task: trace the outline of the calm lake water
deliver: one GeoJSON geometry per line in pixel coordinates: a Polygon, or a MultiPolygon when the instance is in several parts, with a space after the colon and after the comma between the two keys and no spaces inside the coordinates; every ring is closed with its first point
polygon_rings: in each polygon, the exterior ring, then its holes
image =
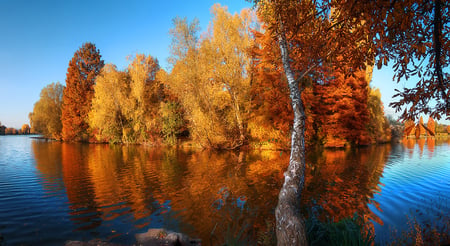
{"type": "MultiPolygon", "coordinates": [[[[137,146],[116,146],[79,144],[41,141],[24,136],[0,136],[0,233],[6,245],[61,245],[67,240],[87,240],[98,238],[128,245],[135,241],[134,234],[146,231],[150,228],[163,228],[184,233],[195,238],[202,238],[202,245],[217,245],[234,236],[253,244],[272,228],[274,220],[274,209],[289,157],[287,152],[273,151],[220,152],[168,149],[155,149],[137,146]]],[[[315,203],[323,207],[322,216],[337,220],[359,213],[371,222],[380,243],[388,242],[392,236],[409,229],[408,218],[416,218],[422,225],[448,223],[450,208],[450,142],[431,139],[409,140],[397,145],[385,145],[352,150],[325,151],[318,153],[310,153],[308,157],[306,184],[302,200],[305,207],[315,203]]]]}

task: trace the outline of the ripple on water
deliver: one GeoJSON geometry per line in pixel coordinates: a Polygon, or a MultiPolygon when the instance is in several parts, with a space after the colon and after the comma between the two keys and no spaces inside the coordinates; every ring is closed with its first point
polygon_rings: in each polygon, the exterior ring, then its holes
{"type": "Polygon", "coordinates": [[[435,146],[431,156],[425,148],[422,154],[416,153],[419,151],[413,150],[394,153],[390,158],[383,173],[381,192],[374,197],[384,212],[373,211],[384,221],[384,226],[376,225],[376,231],[380,238],[386,239],[387,235],[395,228],[399,233],[403,230],[409,230],[408,220],[414,218],[420,219],[421,222],[430,221],[434,221],[443,216],[448,215],[449,208],[450,180],[450,157],[447,145],[435,146]]]}
{"type": "MultiPolygon", "coordinates": [[[[287,159],[271,159],[274,155],[260,156],[255,154],[249,158],[240,158],[234,153],[188,153],[171,150],[152,150],[130,146],[86,145],[21,141],[11,138],[11,142],[0,141],[0,197],[0,231],[10,245],[60,245],[67,239],[88,240],[94,238],[111,239],[115,242],[127,244],[134,239],[133,234],[151,228],[164,227],[204,238],[207,246],[211,237],[222,237],[228,229],[239,232],[244,222],[248,229],[255,225],[265,225],[273,216],[273,212],[287,159]],[[239,208],[240,197],[245,197],[245,209],[239,208]],[[221,199],[223,206],[213,206],[214,202],[221,199]],[[244,161],[237,168],[238,158],[244,161]],[[213,236],[211,230],[216,228],[213,236]]],[[[342,185],[331,186],[338,196],[352,194],[346,197],[351,201],[344,207],[351,210],[353,205],[360,206],[357,194],[367,192],[362,200],[373,197],[369,207],[385,224],[375,226],[377,234],[389,233],[389,228],[402,228],[406,223],[406,215],[417,210],[425,215],[438,216],[448,210],[438,199],[450,199],[450,174],[448,145],[444,147],[436,146],[430,160],[430,152],[425,148],[421,157],[419,148],[411,150],[394,145],[390,153],[385,146],[356,151],[354,157],[343,151],[335,151],[325,158],[332,160],[333,165],[324,165],[321,178],[310,182],[317,182],[317,187],[309,187],[314,192],[324,195],[320,189],[324,179],[331,175],[330,181],[342,179],[342,185]],[[365,175],[369,175],[367,187],[356,187],[355,194],[344,188],[346,182],[364,186],[365,175]],[[362,160],[374,160],[367,167],[362,160]],[[376,187],[377,191],[370,191],[371,187],[376,187]]]]}

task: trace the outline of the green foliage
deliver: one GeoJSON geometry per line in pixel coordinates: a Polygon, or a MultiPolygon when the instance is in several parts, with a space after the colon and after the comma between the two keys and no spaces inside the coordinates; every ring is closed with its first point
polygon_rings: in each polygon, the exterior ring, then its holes
{"type": "Polygon", "coordinates": [[[177,103],[173,102],[169,102],[165,103],[161,103],[160,111],[161,121],[161,129],[163,136],[165,142],[169,145],[175,145],[177,140],[177,134],[181,133],[181,130],[185,123],[183,118],[181,106],[177,103]]]}
{"type": "MultiPolygon", "coordinates": [[[[305,221],[308,244],[312,246],[330,246],[353,245],[357,246],[368,245],[374,245],[375,235],[371,232],[365,232],[364,225],[362,218],[355,214],[353,217],[343,219],[337,222],[327,221],[320,221],[314,213],[309,212],[309,216],[305,221]]],[[[276,245],[275,222],[268,220],[266,222],[266,231],[258,233],[258,245],[276,245]]]]}
{"type": "Polygon", "coordinates": [[[61,115],[63,95],[64,86],[62,86],[59,82],[48,85],[42,89],[40,94],[40,98],[34,105],[33,112],[29,116],[31,124],[32,131],[35,132],[40,133],[47,137],[57,139],[61,138],[62,125],[61,120],[61,115]]]}
{"type": "Polygon", "coordinates": [[[374,236],[371,232],[367,232],[365,236],[364,225],[361,218],[356,215],[353,217],[344,219],[338,222],[330,222],[332,221],[323,222],[319,221],[315,216],[311,216],[306,222],[306,228],[308,241],[309,245],[313,246],[317,245],[318,246],[330,246],[337,245],[335,246],[346,245],[374,245],[374,236]]]}

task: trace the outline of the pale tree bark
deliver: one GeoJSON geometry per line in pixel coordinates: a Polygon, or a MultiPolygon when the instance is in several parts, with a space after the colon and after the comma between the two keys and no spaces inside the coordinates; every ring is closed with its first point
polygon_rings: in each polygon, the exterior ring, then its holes
{"type": "Polygon", "coordinates": [[[238,145],[239,147],[243,145],[245,139],[243,123],[242,122],[240,108],[239,103],[236,97],[235,93],[231,93],[232,95],[235,114],[236,119],[238,126],[240,136],[238,145]]]}
{"type": "Polygon", "coordinates": [[[307,245],[306,233],[304,219],[300,212],[300,202],[301,194],[304,184],[305,162],[305,143],[304,139],[305,125],[305,113],[301,95],[303,88],[299,86],[299,81],[301,77],[295,79],[295,75],[292,70],[288,51],[288,47],[286,37],[284,32],[281,28],[278,38],[282,61],[289,87],[291,102],[294,113],[294,119],[291,140],[291,148],[290,159],[288,169],[284,174],[285,178],[283,186],[280,191],[278,202],[275,213],[276,217],[276,233],[278,245],[307,245]]]}

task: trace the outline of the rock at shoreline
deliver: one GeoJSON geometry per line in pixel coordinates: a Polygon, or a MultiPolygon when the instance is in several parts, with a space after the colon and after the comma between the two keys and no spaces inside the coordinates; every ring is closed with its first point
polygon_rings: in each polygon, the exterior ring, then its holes
{"type": "Polygon", "coordinates": [[[192,239],[185,235],[184,234],[170,231],[166,231],[165,229],[150,229],[144,233],[140,233],[135,235],[137,244],[145,246],[157,245],[178,246],[192,246],[201,245],[201,240],[197,239],[192,239]]]}
{"type": "MultiPolygon", "coordinates": [[[[136,242],[134,245],[143,246],[199,246],[201,245],[201,239],[193,239],[181,233],[174,232],[163,229],[149,229],[147,232],[135,234],[136,242]]],[[[99,240],[101,239],[94,239],[87,242],[79,241],[66,241],[65,246],[119,246],[121,245],[99,240]]]]}
{"type": "Polygon", "coordinates": [[[121,246],[118,244],[111,243],[104,241],[103,241],[99,239],[94,239],[87,242],[79,241],[66,241],[65,246],[121,246]]]}

